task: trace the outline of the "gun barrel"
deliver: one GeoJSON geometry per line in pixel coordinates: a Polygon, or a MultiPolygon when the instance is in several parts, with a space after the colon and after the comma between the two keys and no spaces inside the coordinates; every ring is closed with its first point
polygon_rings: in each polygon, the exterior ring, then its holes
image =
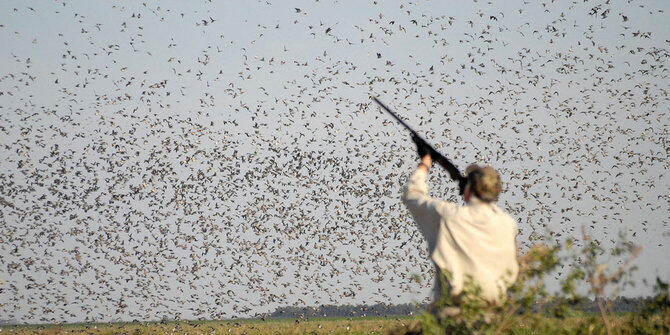
{"type": "Polygon", "coordinates": [[[415,135],[421,138],[418,134],[401,119],[394,113],[383,103],[375,97],[373,97],[374,101],[383,109],[395,119],[409,131],[414,135],[415,135]]]}

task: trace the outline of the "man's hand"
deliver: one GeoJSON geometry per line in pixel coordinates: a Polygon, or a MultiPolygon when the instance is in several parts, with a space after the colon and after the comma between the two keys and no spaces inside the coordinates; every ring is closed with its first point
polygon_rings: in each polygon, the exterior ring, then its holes
{"type": "Polygon", "coordinates": [[[422,157],[422,161],[421,163],[425,165],[429,168],[432,166],[432,159],[430,155],[428,154],[427,154],[422,157]]]}
{"type": "Polygon", "coordinates": [[[425,169],[427,173],[432,165],[432,158],[430,154],[430,150],[426,143],[418,137],[412,134],[412,140],[416,145],[418,154],[422,161],[418,167],[425,169]]]}
{"type": "Polygon", "coordinates": [[[432,159],[430,155],[428,154],[427,154],[423,156],[422,159],[421,163],[419,164],[419,168],[422,168],[426,170],[427,173],[428,171],[432,165],[432,159]]]}

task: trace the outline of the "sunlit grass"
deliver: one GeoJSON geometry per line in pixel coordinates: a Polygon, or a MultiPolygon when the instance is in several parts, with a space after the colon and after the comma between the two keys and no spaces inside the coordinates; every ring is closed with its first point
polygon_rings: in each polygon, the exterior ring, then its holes
{"type": "Polygon", "coordinates": [[[72,324],[54,325],[8,326],[1,327],[1,334],[73,334],[77,333],[96,334],[188,334],[309,334],[313,333],[322,334],[384,334],[395,328],[408,324],[414,320],[408,317],[367,317],[363,318],[321,318],[299,319],[250,319],[211,321],[151,322],[123,323],[72,324]]]}
{"type": "MultiPolygon", "coordinates": [[[[321,318],[299,319],[251,319],[208,321],[112,323],[13,326],[0,327],[0,334],[386,334],[418,324],[418,317],[362,317],[360,318],[321,318]]],[[[585,314],[579,317],[558,318],[545,316],[538,314],[515,315],[513,325],[501,333],[506,334],[551,334],[558,330],[570,333],[579,333],[583,331],[594,334],[605,334],[605,329],[596,314],[585,314]]],[[[636,313],[613,315],[613,324],[620,334],[637,333],[657,333],[667,327],[670,320],[667,315],[660,314],[642,321],[636,313]]]]}

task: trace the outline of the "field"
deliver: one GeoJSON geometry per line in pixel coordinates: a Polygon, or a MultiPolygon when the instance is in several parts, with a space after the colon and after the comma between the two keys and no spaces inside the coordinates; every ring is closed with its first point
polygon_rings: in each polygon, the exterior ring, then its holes
{"type": "MultiPolygon", "coordinates": [[[[387,334],[400,327],[416,324],[419,317],[360,317],[358,318],[313,318],[304,320],[300,319],[251,319],[208,321],[103,323],[78,324],[8,326],[0,327],[0,334],[387,334]]],[[[509,334],[550,334],[560,331],[569,334],[576,333],[605,334],[605,329],[596,315],[587,315],[562,319],[533,315],[527,315],[522,318],[516,318],[514,325],[502,333],[509,334]]],[[[659,314],[643,323],[636,314],[629,314],[616,315],[611,322],[619,334],[658,334],[668,329],[668,316],[659,314]]]]}
{"type": "Polygon", "coordinates": [[[362,318],[312,318],[307,320],[293,319],[248,319],[212,321],[152,322],[77,324],[54,325],[5,326],[0,328],[0,334],[75,334],[79,333],[94,334],[230,334],[307,334],[315,333],[320,334],[384,334],[395,328],[414,321],[411,317],[364,317],[362,318]]]}

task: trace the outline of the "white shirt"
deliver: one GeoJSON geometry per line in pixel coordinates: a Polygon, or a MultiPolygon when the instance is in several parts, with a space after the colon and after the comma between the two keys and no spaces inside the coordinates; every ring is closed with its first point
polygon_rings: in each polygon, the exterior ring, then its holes
{"type": "MultiPolygon", "coordinates": [[[[423,169],[417,169],[410,178],[404,189],[402,200],[412,214],[426,240],[430,257],[438,269],[450,271],[452,278],[450,282],[453,296],[461,292],[468,275],[482,288],[482,297],[491,302],[499,301],[503,298],[507,288],[516,280],[518,272],[515,241],[516,231],[516,221],[495,204],[484,202],[472,195],[468,204],[463,206],[429,197],[426,181],[427,172],[423,169]]],[[[439,271],[436,275],[435,302],[440,298],[439,271]]]]}

